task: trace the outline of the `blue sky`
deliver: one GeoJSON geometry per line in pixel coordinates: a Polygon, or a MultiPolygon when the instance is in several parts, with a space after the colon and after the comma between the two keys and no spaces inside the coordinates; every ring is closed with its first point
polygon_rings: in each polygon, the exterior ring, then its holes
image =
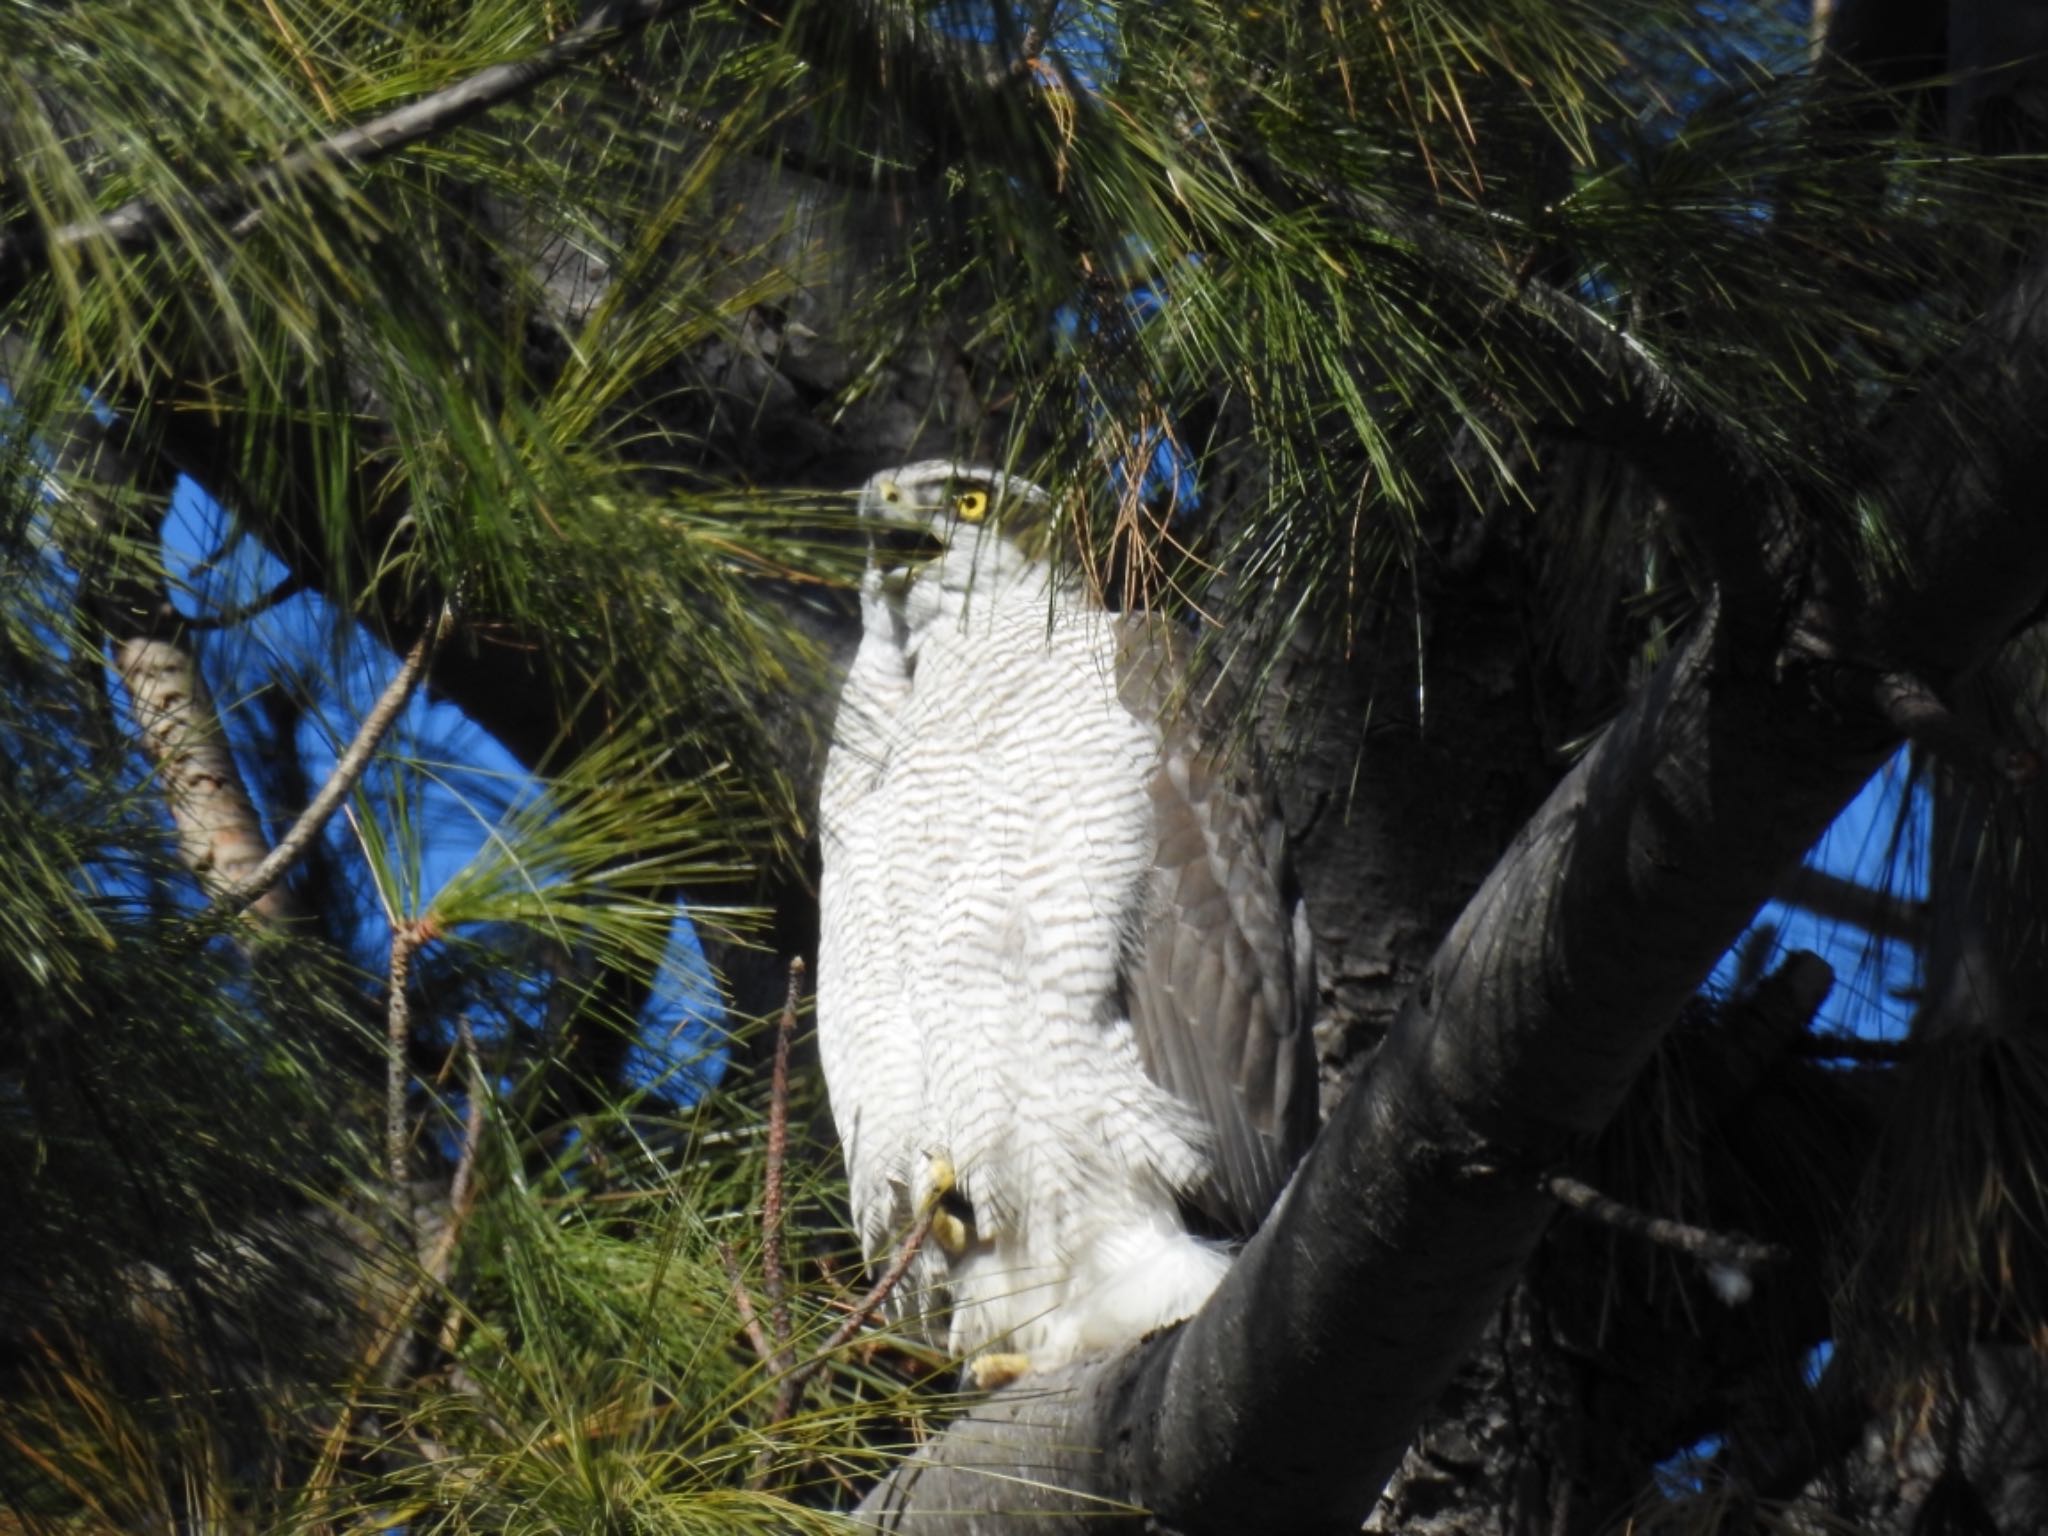
{"type": "MultiPolygon", "coordinates": [[[[1835,985],[1819,1014],[1819,1026],[1840,1032],[1882,1038],[1901,1038],[1914,1006],[1911,993],[1918,984],[1917,960],[1909,945],[1881,943],[1855,928],[1772,901],[1761,910],[1751,928],[1767,925],[1777,930],[1776,953],[1808,949],[1828,961],[1835,971],[1835,985]]],[[[1925,793],[1911,783],[1907,753],[1903,748],[1844,810],[1806,858],[1809,866],[1886,891],[1900,900],[1925,900],[1928,875],[1928,811],[1925,793]],[[1901,823],[1902,806],[1911,812],[1901,823]]],[[[1741,940],[1716,968],[1714,981],[1725,987],[1733,975],[1741,940]]]]}
{"type": "MultiPolygon", "coordinates": [[[[202,657],[231,741],[247,773],[265,744],[253,691],[280,677],[298,689],[310,704],[296,730],[297,744],[309,785],[322,783],[372,703],[397,671],[398,659],[357,625],[343,622],[323,597],[308,591],[291,597],[235,628],[205,634],[202,657]]],[[[384,833],[406,851],[415,911],[473,857],[507,812],[538,792],[534,779],[494,739],[449,703],[431,701],[423,689],[413,695],[364,786],[386,812],[384,833]]],[[[180,610],[196,617],[251,603],[283,581],[287,569],[251,538],[236,535],[226,514],[191,482],[180,480],[163,534],[166,563],[180,610]]],[[[625,1069],[636,1088],[678,1082],[704,1070],[708,1040],[715,1039],[723,1012],[692,926],[680,909],[625,1069]]],[[[364,896],[346,916],[350,952],[370,977],[383,975],[389,928],[364,879],[350,884],[364,896]]],[[[336,816],[323,835],[339,869],[366,877],[365,853],[347,817],[336,816]]],[[[690,1098],[694,1087],[668,1096],[690,1098]]]]}

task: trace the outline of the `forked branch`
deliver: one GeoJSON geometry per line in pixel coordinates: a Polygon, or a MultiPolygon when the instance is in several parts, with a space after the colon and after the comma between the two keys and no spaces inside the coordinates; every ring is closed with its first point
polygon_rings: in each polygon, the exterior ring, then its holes
{"type": "Polygon", "coordinates": [[[266,895],[304,853],[360,779],[387,733],[413,694],[436,648],[452,630],[456,618],[452,605],[444,604],[436,622],[415,642],[396,673],[358,727],[357,732],[314,797],[283,836],[247,877],[220,893],[212,905],[223,916],[236,915],[266,895]]]}

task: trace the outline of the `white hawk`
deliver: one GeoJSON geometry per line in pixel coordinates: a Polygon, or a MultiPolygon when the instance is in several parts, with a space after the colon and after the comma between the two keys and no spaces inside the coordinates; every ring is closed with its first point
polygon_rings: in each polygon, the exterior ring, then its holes
{"type": "Polygon", "coordinates": [[[1044,558],[1054,507],[1042,488],[997,471],[930,460],[874,476],[859,494],[872,552],[862,586],[863,635],[840,701],[821,793],[821,931],[816,1003],[821,1054],[864,1252],[875,1261],[932,1201],[939,1217],[913,1268],[906,1300],[961,1358],[989,1350],[984,1381],[1124,1343],[1197,1311],[1227,1268],[1226,1238],[1250,1234],[1272,1204],[1315,1124],[1305,919],[1284,888],[1279,826],[1222,753],[1198,739],[1192,709],[1171,702],[1184,677],[1169,622],[1107,612],[1044,558]]]}

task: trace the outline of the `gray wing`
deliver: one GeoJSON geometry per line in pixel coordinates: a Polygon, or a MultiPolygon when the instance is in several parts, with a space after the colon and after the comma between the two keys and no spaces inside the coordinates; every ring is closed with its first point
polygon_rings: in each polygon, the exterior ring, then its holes
{"type": "Polygon", "coordinates": [[[1145,913],[1123,960],[1122,999],[1149,1076],[1198,1111],[1208,1130],[1212,1173],[1194,1202],[1231,1235],[1249,1235],[1262,1221],[1316,1129],[1316,1088],[1311,1027],[1314,999],[1306,920],[1288,880],[1283,829],[1274,806],[1255,784],[1250,750],[1235,754],[1202,739],[1200,701],[1185,697],[1190,676],[1170,624],[1153,616],[1131,615],[1119,619],[1119,684],[1125,706],[1161,727],[1165,749],[1149,782],[1156,846],[1145,913]]]}

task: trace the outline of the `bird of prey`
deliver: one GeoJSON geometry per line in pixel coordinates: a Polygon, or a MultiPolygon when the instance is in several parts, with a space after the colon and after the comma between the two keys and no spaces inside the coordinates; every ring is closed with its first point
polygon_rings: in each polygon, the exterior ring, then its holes
{"type": "Polygon", "coordinates": [[[1227,1239],[1250,1234],[1274,1201],[1315,1123],[1306,922],[1286,886],[1278,823],[1230,754],[1200,739],[1176,625],[1156,615],[1110,613],[1049,559],[1055,504],[1039,486],[995,470],[928,460],[874,476],[858,495],[871,553],[861,588],[863,633],[837,712],[821,795],[821,932],[816,1002],[821,1055],[863,1249],[874,1262],[929,1208],[933,1233],[915,1259],[905,1305],[987,1384],[1127,1342],[1197,1311],[1228,1267],[1227,1239]]]}

